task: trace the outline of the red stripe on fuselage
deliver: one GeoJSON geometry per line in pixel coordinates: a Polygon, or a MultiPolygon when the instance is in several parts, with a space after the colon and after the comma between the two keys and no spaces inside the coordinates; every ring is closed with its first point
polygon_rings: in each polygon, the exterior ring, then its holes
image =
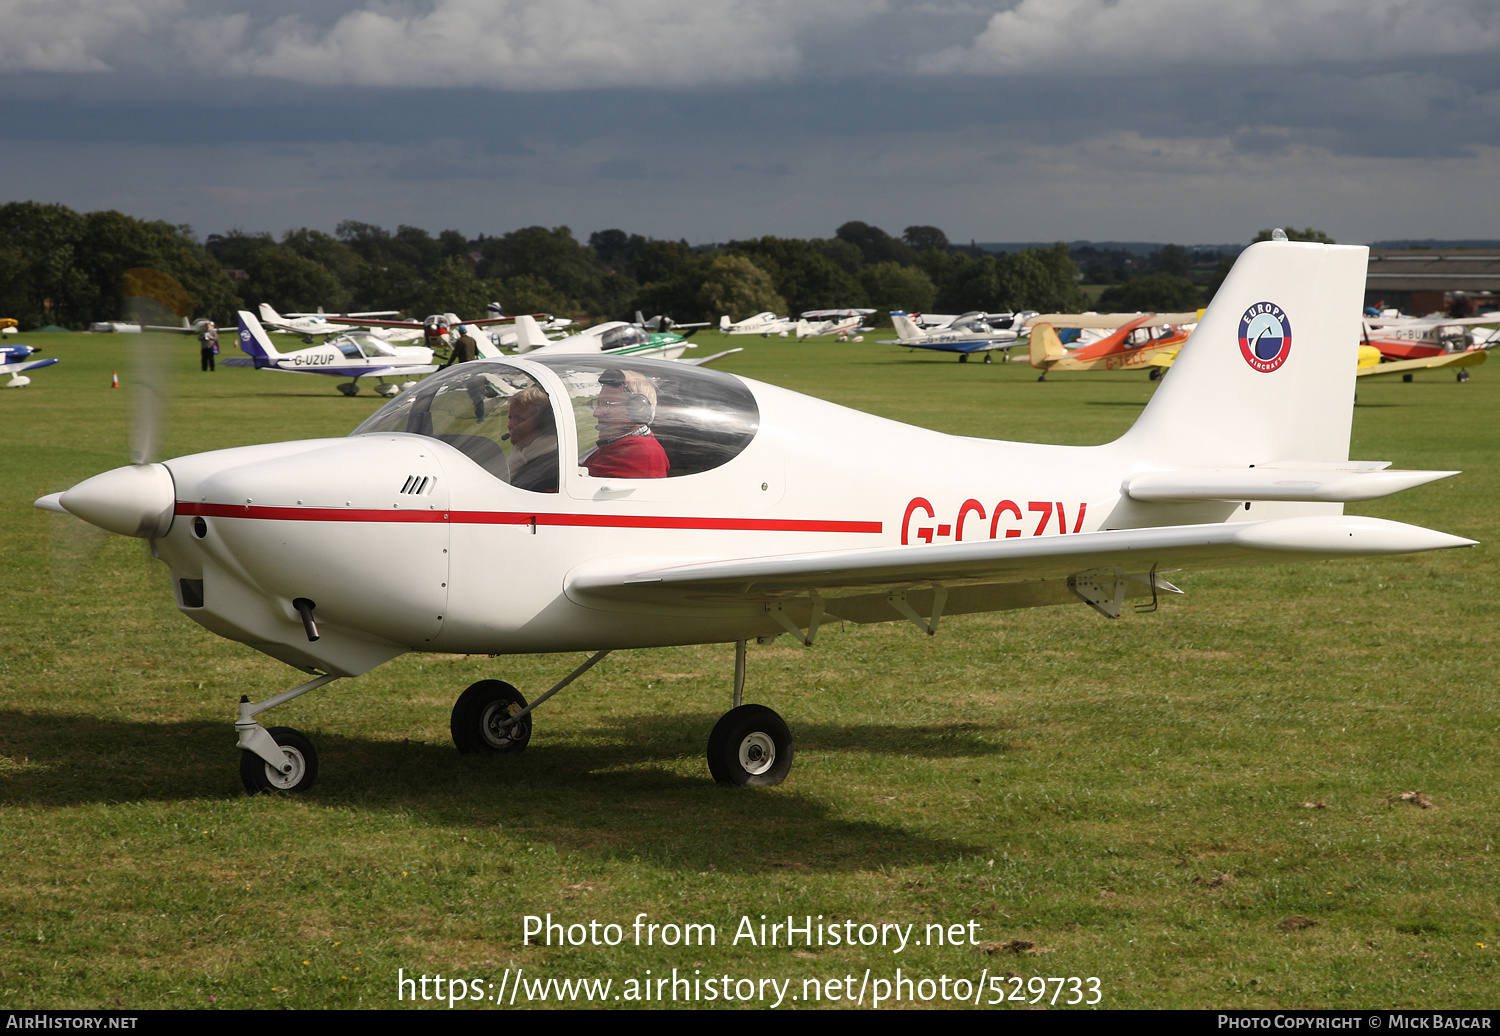
{"type": "Polygon", "coordinates": [[[652,515],[608,515],[561,513],[422,510],[393,508],[389,510],[355,508],[279,507],[256,505],[234,505],[178,501],[175,507],[176,515],[287,521],[384,523],[446,523],[494,525],[528,525],[570,527],[643,528],[700,530],[881,533],[882,522],[749,518],[720,518],[652,515]]]}

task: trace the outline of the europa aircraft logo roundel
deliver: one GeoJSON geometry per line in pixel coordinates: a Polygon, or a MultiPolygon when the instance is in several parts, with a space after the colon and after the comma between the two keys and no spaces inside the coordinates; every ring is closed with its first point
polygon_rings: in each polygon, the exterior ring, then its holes
{"type": "Polygon", "coordinates": [[[1242,354],[1248,364],[1257,371],[1267,373],[1277,370],[1287,359],[1293,341],[1288,317],[1279,306],[1268,302],[1259,302],[1249,307],[1240,318],[1238,341],[1242,354]]]}

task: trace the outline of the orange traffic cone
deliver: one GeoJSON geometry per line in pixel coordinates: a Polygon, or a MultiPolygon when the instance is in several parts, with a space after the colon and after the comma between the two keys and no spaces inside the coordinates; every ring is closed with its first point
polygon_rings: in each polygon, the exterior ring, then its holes
{"type": "Polygon", "coordinates": [[[111,388],[118,388],[119,386],[118,371],[112,371],[111,388]]]}

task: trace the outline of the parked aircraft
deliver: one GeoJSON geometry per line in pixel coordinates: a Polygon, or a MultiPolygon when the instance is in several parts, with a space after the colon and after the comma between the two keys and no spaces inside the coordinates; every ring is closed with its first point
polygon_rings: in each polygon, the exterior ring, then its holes
{"type": "Polygon", "coordinates": [[[1153,363],[1155,356],[1168,351],[1175,353],[1188,339],[1195,324],[1172,323],[1173,318],[1191,314],[1135,315],[1108,336],[1070,352],[1063,346],[1053,325],[1037,319],[1030,324],[1029,355],[1031,365],[1043,371],[1037,381],[1043,381],[1052,370],[1071,371],[1145,369],[1153,381],[1160,377],[1161,367],[1153,363]]]}
{"type": "Polygon", "coordinates": [[[374,378],[378,383],[376,393],[393,397],[402,388],[414,384],[413,377],[437,371],[429,348],[394,346],[370,334],[341,334],[321,344],[287,353],[279,353],[255,314],[239,310],[238,336],[240,348],[250,356],[223,359],[223,365],[350,378],[336,387],[347,396],[357,395],[361,378],[374,378]]]}
{"type": "MultiPolygon", "coordinates": [[[[563,355],[598,354],[676,360],[693,365],[706,364],[743,350],[735,348],[694,360],[680,360],[685,351],[697,347],[675,332],[653,332],[623,321],[612,321],[593,326],[577,334],[559,338],[548,336],[532,316],[516,317],[516,353],[534,357],[563,355]]],[[[486,358],[497,358],[501,356],[497,349],[480,350],[486,358]]]]}
{"type": "Polygon", "coordinates": [[[412,650],[490,655],[591,650],[595,654],[532,702],[502,680],[480,680],[459,695],[449,725],[461,752],[520,752],[531,740],[533,710],[617,648],[708,643],[734,643],[733,705],[708,736],[709,771],[724,784],[776,784],[788,774],[794,749],[788,725],[768,707],[743,703],[748,642],[787,634],[810,647],[824,621],[907,622],[932,635],[945,615],[1077,602],[1117,619],[1130,596],[1175,592],[1164,571],[1388,554],[1473,545],[1471,540],[1388,520],[1345,515],[1342,508],[1456,473],[1388,470],[1387,462],[1349,461],[1358,312],[1367,262],[1366,248],[1276,241],[1251,245],[1239,258],[1174,370],[1124,437],[1099,447],[1034,445],[937,434],[717,371],[615,356],[520,357],[458,364],[379,409],[349,437],[243,447],[117,468],[36,503],[147,541],[168,568],[178,609],[205,627],[314,675],[291,691],[238,706],[242,780],[248,790],[306,791],[318,776],[318,752],[301,732],[258,723],[266,710],[412,650]]]}
{"type": "Polygon", "coordinates": [[[826,309],[809,311],[802,313],[795,329],[799,338],[818,336],[833,336],[843,339],[860,331],[869,329],[862,326],[865,318],[875,313],[874,309],[826,309]]]}
{"type": "Polygon", "coordinates": [[[966,362],[971,354],[981,353],[986,363],[992,362],[992,353],[997,350],[1003,351],[1018,343],[1019,335],[1015,329],[994,330],[986,314],[978,312],[948,319],[942,326],[926,331],[911,317],[899,311],[892,311],[891,316],[898,338],[891,340],[881,340],[880,344],[894,344],[909,347],[957,353],[960,362],[966,362]]]}
{"type": "Polygon", "coordinates": [[[774,335],[787,338],[796,327],[798,322],[786,317],[779,317],[768,311],[754,315],[738,322],[731,323],[727,314],[720,317],[719,328],[721,333],[731,335],[744,335],[755,334],[765,338],[774,335]]]}
{"type": "Polygon", "coordinates": [[[22,373],[59,363],[57,357],[38,360],[30,359],[39,350],[31,346],[19,344],[0,346],[0,375],[10,374],[12,378],[5,384],[6,388],[20,388],[29,385],[31,379],[22,373]]]}
{"type": "Polygon", "coordinates": [[[1493,325],[1500,324],[1500,313],[1476,317],[1392,321],[1377,318],[1364,320],[1364,343],[1378,349],[1387,360],[1395,361],[1434,357],[1477,349],[1489,349],[1500,343],[1500,331],[1493,325]]]}

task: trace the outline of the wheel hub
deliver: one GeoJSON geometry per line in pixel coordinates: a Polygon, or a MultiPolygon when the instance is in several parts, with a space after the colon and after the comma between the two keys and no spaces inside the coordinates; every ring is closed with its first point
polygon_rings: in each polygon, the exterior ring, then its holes
{"type": "Polygon", "coordinates": [[[775,764],[776,752],[774,741],[766,733],[756,732],[745,736],[740,744],[738,753],[740,765],[749,774],[758,775],[767,771],[775,764]]]}
{"type": "Polygon", "coordinates": [[[264,764],[266,779],[274,787],[283,791],[292,789],[302,780],[306,767],[305,760],[301,752],[293,748],[281,746],[288,765],[287,772],[283,773],[269,764],[264,764]]]}

